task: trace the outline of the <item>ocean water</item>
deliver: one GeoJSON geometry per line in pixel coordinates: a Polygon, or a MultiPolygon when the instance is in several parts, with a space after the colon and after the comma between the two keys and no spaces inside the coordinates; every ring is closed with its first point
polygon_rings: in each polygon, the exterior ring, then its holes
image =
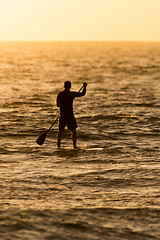
{"type": "Polygon", "coordinates": [[[1,95],[0,102],[0,213],[0,240],[43,240],[58,239],[109,240],[133,239],[137,240],[160,239],[160,116],[160,43],[94,42],[0,42],[0,91],[1,95]],[[72,81],[72,91],[78,91],[85,80],[88,84],[86,96],[74,100],[74,111],[78,125],[78,142],[79,150],[72,150],[72,141],[70,137],[70,132],[66,129],[63,137],[61,150],[56,149],[56,138],[58,127],[56,123],[48,134],[44,144],[40,146],[36,144],[37,137],[47,130],[58,115],[58,109],[56,105],[56,96],[63,88],[63,82],[68,80],[72,81]]]}

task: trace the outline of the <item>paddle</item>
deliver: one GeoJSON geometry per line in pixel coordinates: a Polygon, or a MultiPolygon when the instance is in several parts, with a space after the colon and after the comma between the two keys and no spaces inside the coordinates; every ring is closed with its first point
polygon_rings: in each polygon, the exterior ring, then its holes
{"type": "Polygon", "coordinates": [[[59,115],[54,122],[52,124],[48,130],[44,133],[38,137],[36,141],[38,145],[43,145],[44,142],[46,138],[47,134],[55,123],[56,123],[59,117],[59,115]]]}
{"type": "MultiPolygon", "coordinates": [[[[59,117],[59,115],[54,122],[52,124],[48,130],[37,138],[36,143],[39,145],[43,145],[44,142],[46,138],[47,134],[55,123],[58,121],[59,117]]],[[[78,92],[80,92],[84,86],[82,86],[78,92]]]]}

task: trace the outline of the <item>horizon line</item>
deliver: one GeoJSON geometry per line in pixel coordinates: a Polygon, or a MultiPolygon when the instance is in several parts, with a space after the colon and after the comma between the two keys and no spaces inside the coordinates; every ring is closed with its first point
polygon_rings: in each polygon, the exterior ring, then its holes
{"type": "Polygon", "coordinates": [[[160,40],[0,40],[0,42],[116,42],[114,43],[119,42],[132,42],[130,43],[135,42],[139,43],[138,42],[146,43],[144,42],[149,43],[160,43],[160,40]]]}

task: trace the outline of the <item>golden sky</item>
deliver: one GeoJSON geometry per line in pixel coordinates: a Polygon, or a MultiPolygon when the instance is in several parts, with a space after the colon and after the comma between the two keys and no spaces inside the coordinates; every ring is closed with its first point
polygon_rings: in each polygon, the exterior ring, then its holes
{"type": "Polygon", "coordinates": [[[160,0],[0,0],[0,41],[160,41],[160,0]]]}

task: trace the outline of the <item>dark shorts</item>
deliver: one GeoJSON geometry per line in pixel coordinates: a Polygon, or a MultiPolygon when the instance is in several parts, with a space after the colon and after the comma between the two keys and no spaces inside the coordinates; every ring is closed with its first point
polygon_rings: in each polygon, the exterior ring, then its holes
{"type": "Polygon", "coordinates": [[[64,129],[67,124],[68,129],[73,130],[71,129],[76,129],[77,127],[76,119],[75,119],[74,115],[70,116],[66,116],[68,117],[62,116],[60,116],[59,121],[59,130],[60,130],[64,129]]]}

